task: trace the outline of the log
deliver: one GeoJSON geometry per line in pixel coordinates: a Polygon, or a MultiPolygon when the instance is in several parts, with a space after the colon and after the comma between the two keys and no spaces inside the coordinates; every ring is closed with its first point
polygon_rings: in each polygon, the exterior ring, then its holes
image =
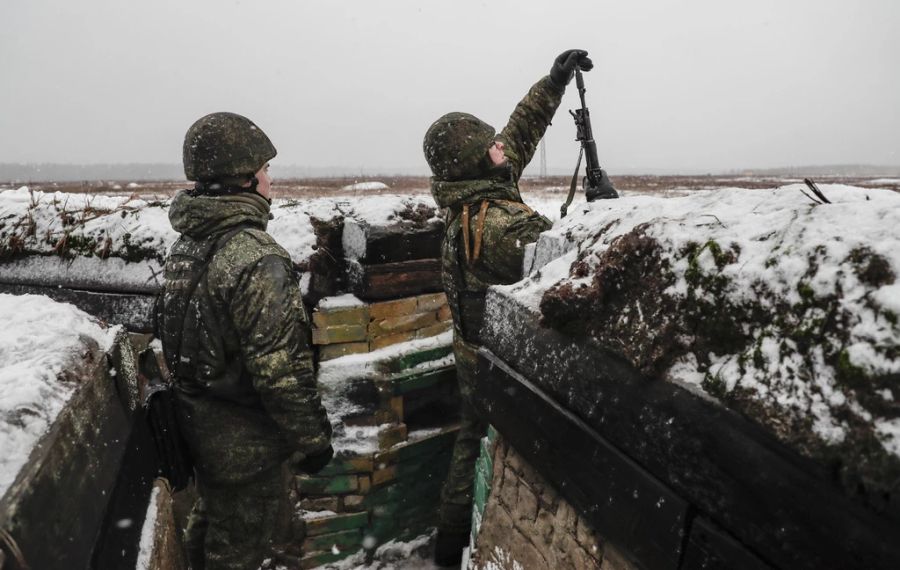
{"type": "Polygon", "coordinates": [[[60,302],[69,303],[107,323],[114,325],[121,325],[132,332],[146,333],[153,332],[153,307],[155,299],[154,295],[81,290],[67,287],[58,287],[27,285],[12,285],[0,283],[0,293],[9,293],[17,295],[28,294],[43,295],[60,302]]]}
{"type": "Polygon", "coordinates": [[[440,259],[422,259],[400,262],[368,265],[353,261],[348,261],[348,279],[349,291],[361,299],[370,300],[381,300],[442,291],[440,259]]]}

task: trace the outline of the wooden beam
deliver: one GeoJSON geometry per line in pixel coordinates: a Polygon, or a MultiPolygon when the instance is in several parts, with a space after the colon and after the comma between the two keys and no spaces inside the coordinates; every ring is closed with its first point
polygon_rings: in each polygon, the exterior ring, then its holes
{"type": "Polygon", "coordinates": [[[590,522],[599,535],[615,544],[641,567],[657,569],[678,569],[689,504],[649,473],[610,444],[594,430],[485,349],[479,353],[479,371],[474,402],[484,416],[522,456],[526,458],[580,514],[590,522]]]}

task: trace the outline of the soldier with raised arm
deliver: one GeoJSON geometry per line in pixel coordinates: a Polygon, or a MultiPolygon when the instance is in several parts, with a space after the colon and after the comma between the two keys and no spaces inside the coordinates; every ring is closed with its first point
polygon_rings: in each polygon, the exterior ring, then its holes
{"type": "Polygon", "coordinates": [[[446,232],[442,246],[442,277],[454,323],[454,350],[462,402],[460,431],[454,447],[451,465],[442,493],[435,562],[443,566],[458,564],[470,534],[474,467],[486,426],[477,416],[471,404],[486,291],[492,285],[520,281],[525,247],[551,226],[550,221],[524,204],[518,186],[518,182],[559,106],[563,94],[577,67],[587,72],[593,66],[584,50],[568,50],[557,57],[549,74],[538,81],[515,108],[507,124],[498,135],[491,126],[470,114],[457,112],[446,114],[432,124],[424,138],[424,154],[432,172],[431,192],[438,205],[446,210],[446,232]]]}

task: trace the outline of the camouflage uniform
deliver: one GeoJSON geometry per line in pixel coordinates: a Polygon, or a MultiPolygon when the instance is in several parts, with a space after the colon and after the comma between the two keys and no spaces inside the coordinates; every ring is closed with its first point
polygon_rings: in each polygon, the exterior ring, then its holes
{"type": "Polygon", "coordinates": [[[265,230],[269,216],[269,202],[253,191],[211,196],[181,191],[172,202],[169,215],[173,228],[181,234],[165,262],[165,287],[158,312],[164,350],[175,377],[182,430],[195,461],[199,496],[186,531],[186,544],[193,568],[246,570],[257,566],[288,529],[291,513],[287,506],[283,462],[294,452],[312,456],[330,448],[331,427],[316,388],[310,344],[310,328],[289,255],[265,230]],[[190,299],[185,299],[185,290],[210,254],[212,260],[190,299]],[[180,363],[172,362],[183,321],[180,363]]]}
{"type": "Polygon", "coordinates": [[[439,531],[456,534],[468,533],[470,528],[474,464],[479,452],[479,441],[485,432],[485,424],[475,415],[471,402],[475,379],[476,354],[480,341],[479,333],[483,319],[486,289],[491,285],[512,283],[520,279],[525,246],[535,241],[541,232],[550,228],[552,222],[524,205],[517,183],[558,107],[565,89],[548,76],[537,82],[514,110],[506,127],[496,137],[493,128],[470,115],[452,112],[434,123],[426,134],[424,146],[425,154],[433,173],[431,191],[439,206],[447,209],[446,233],[442,245],[442,275],[454,322],[454,351],[462,400],[461,427],[453,452],[451,467],[443,488],[439,531]],[[505,143],[506,164],[494,167],[486,153],[494,140],[505,143]]]}

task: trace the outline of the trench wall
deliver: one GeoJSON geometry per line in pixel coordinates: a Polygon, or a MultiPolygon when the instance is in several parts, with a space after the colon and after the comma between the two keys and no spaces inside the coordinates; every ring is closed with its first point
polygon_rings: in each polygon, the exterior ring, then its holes
{"type": "MultiPolygon", "coordinates": [[[[316,476],[296,475],[289,484],[295,507],[295,539],[289,550],[304,569],[335,561],[362,550],[369,552],[390,539],[410,539],[427,532],[434,524],[439,493],[457,429],[458,398],[450,338],[450,315],[441,288],[438,255],[443,224],[433,217],[434,207],[419,203],[411,212],[370,223],[362,218],[314,220],[314,253],[296,266],[313,324],[313,339],[323,398],[335,428],[336,458],[316,476]]],[[[141,389],[131,363],[127,369],[103,368],[86,375],[84,384],[99,396],[74,400],[67,418],[90,429],[60,428],[65,435],[49,445],[64,449],[57,463],[71,462],[72,467],[21,485],[34,505],[0,521],[14,543],[21,546],[32,569],[133,567],[138,560],[148,568],[181,568],[180,535],[193,495],[188,491],[173,495],[163,481],[157,481],[152,446],[138,409],[141,389]],[[64,523],[80,528],[73,546],[74,531],[61,523],[51,531],[41,507],[67,514],[64,523]],[[39,548],[38,541],[58,535],[55,548],[39,548]],[[66,509],[50,509],[55,501],[62,501],[66,509]]],[[[118,348],[131,356],[152,341],[152,307],[161,268],[156,255],[129,260],[60,250],[59,254],[45,252],[5,251],[0,256],[0,293],[39,294],[74,305],[108,323],[122,325],[133,334],[124,337],[118,348]]],[[[11,548],[1,548],[1,570],[20,568],[11,548]]],[[[40,204],[28,216],[40,218],[40,204]]]]}

